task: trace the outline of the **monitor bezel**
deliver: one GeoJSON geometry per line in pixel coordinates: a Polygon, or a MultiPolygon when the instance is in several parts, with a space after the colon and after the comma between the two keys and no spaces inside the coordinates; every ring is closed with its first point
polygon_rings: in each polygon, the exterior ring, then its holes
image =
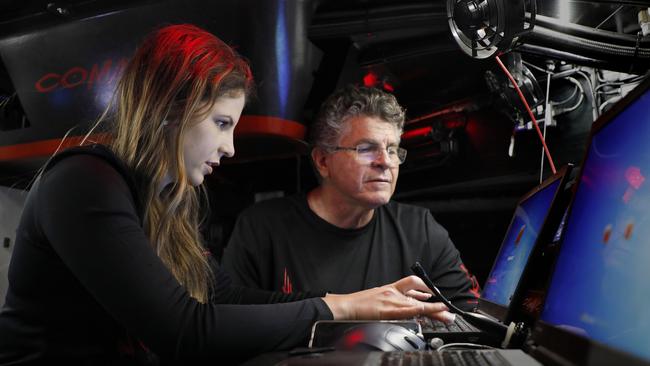
{"type": "MultiPolygon", "coordinates": [[[[607,365],[611,364],[642,365],[650,365],[650,362],[643,360],[632,354],[619,350],[595,340],[584,337],[562,329],[539,318],[533,330],[531,338],[532,342],[549,354],[553,354],[553,358],[565,359],[576,364],[585,365],[607,365]],[[567,348],[570,343],[571,351],[567,348]]],[[[584,172],[584,166],[595,135],[641,96],[650,90],[650,78],[648,78],[631,91],[611,108],[594,122],[590,132],[586,151],[582,159],[570,203],[564,230],[571,224],[571,213],[576,194],[584,172]]],[[[556,274],[554,267],[548,281],[547,292],[552,282],[553,278],[556,274]]],[[[560,247],[566,238],[563,234],[560,240],[560,247]]]]}
{"type": "Polygon", "coordinates": [[[533,331],[534,337],[542,337],[553,341],[552,347],[546,344],[538,344],[532,348],[531,356],[546,365],[565,365],[570,364],[574,365],[603,366],[615,365],[638,366],[649,366],[650,362],[644,360],[635,355],[612,347],[598,341],[592,340],[560,328],[540,319],[536,324],[533,331]]]}
{"type": "MultiPolygon", "coordinates": [[[[562,192],[572,165],[565,165],[557,172],[546,179],[519,199],[515,207],[519,206],[525,201],[540,191],[559,180],[558,188],[553,197],[549,208],[543,220],[540,232],[534,243],[516,287],[511,301],[508,306],[503,305],[486,299],[481,296],[478,300],[477,311],[484,313],[502,322],[508,321],[513,313],[513,302],[520,298],[520,293],[522,290],[522,280],[526,274],[526,270],[535,251],[539,244],[547,235],[550,230],[547,224],[552,213],[557,211],[556,206],[559,198],[562,192]]],[[[497,263],[496,256],[488,276],[488,280],[497,263]]],[[[514,212],[506,233],[510,231],[512,225],[515,219],[514,212]]],[[[497,255],[497,257],[505,244],[505,236],[499,249],[497,255]]]]}

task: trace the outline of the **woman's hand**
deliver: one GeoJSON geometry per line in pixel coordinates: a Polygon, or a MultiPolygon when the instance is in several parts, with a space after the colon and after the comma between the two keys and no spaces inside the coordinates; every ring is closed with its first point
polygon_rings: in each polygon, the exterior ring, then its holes
{"type": "Polygon", "coordinates": [[[387,285],[345,295],[329,294],[323,299],[332,311],[335,320],[347,319],[352,320],[406,319],[421,315],[447,322],[452,321],[455,316],[448,312],[448,308],[443,303],[428,303],[420,301],[428,299],[431,295],[422,280],[415,276],[409,276],[387,285]]]}

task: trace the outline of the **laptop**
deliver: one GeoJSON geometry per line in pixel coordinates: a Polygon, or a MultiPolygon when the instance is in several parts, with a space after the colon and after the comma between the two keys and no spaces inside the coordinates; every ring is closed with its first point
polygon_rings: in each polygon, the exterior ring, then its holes
{"type": "MultiPolygon", "coordinates": [[[[477,312],[504,324],[507,324],[516,319],[513,305],[520,297],[522,279],[539,243],[549,241],[551,237],[561,218],[567,203],[564,187],[573,166],[567,165],[522,197],[518,203],[502,244],[478,301],[477,312]]],[[[423,334],[426,339],[441,338],[445,343],[456,342],[465,342],[500,345],[502,340],[491,334],[476,328],[458,315],[452,324],[425,318],[420,319],[423,334]]]]}
{"type": "Polygon", "coordinates": [[[520,350],[472,350],[409,352],[323,353],[309,361],[307,356],[285,360],[283,365],[323,365],[327,364],[350,365],[402,364],[407,359],[414,365],[550,365],[582,365],[586,366],[615,365],[650,366],[650,314],[648,307],[650,291],[650,182],[646,178],[650,172],[650,79],[647,79],[595,123],[591,133],[590,141],[563,229],[559,254],[554,267],[541,313],[527,346],[527,354],[520,350]]]}

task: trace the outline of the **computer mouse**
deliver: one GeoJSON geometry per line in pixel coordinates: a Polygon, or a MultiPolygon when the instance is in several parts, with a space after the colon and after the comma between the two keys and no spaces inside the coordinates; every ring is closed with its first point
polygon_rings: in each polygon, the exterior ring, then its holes
{"type": "Polygon", "coordinates": [[[352,327],[344,332],[340,340],[336,343],[335,348],[343,350],[358,350],[381,351],[387,352],[394,351],[418,351],[425,350],[426,344],[424,340],[408,329],[402,326],[395,324],[377,322],[375,323],[366,323],[352,327]]]}

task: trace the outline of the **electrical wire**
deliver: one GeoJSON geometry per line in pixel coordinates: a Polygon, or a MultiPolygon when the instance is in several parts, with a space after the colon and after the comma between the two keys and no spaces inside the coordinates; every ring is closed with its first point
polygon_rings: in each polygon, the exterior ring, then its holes
{"type": "MultiPolygon", "coordinates": [[[[578,75],[584,78],[589,86],[591,93],[593,103],[593,111],[592,115],[594,122],[599,116],[599,110],[597,104],[597,95],[596,90],[593,85],[594,82],[588,74],[580,68],[576,68],[556,73],[551,72],[529,62],[522,60],[524,64],[537,70],[548,74],[552,74],[553,78],[566,77],[572,75],[578,75]]],[[[599,81],[605,80],[596,73],[599,81]]]]}
{"type": "MultiPolygon", "coordinates": [[[[547,75],[546,97],[545,114],[544,129],[543,133],[544,141],[546,137],[547,125],[551,122],[552,104],[550,100],[550,86],[552,73],[551,75],[550,71],[547,75]]],[[[541,152],[540,171],[540,185],[543,181],[544,161],[544,149],[543,147],[541,152]]],[[[574,92],[571,97],[575,94],[574,92]]]]}
{"type": "Polygon", "coordinates": [[[621,95],[622,93],[621,89],[619,87],[619,89],[608,91],[598,91],[599,95],[621,95]]]}
{"type": "Polygon", "coordinates": [[[641,81],[645,78],[645,75],[641,76],[639,76],[619,81],[616,81],[606,82],[599,85],[595,88],[595,92],[604,87],[612,86],[611,87],[620,87],[628,84],[632,84],[637,83],[641,81]]]}
{"type": "Polygon", "coordinates": [[[587,82],[591,91],[592,101],[592,118],[593,118],[592,122],[599,118],[599,114],[598,109],[596,104],[597,102],[597,94],[595,91],[594,85],[594,81],[590,75],[589,75],[584,71],[580,69],[579,68],[576,74],[583,77],[587,82]]]}
{"type": "Polygon", "coordinates": [[[496,60],[499,65],[506,75],[514,87],[523,103],[528,113],[531,118],[540,139],[547,157],[553,174],[557,172],[551,155],[547,145],[533,113],[529,105],[524,96],[513,77],[500,59],[500,58],[497,54],[496,60]]]}
{"type": "Polygon", "coordinates": [[[602,114],[606,106],[616,102],[622,98],[623,94],[623,87],[638,83],[644,80],[648,76],[645,74],[643,75],[633,76],[618,80],[607,81],[607,79],[598,77],[601,84],[594,89],[595,97],[598,101],[598,110],[599,114],[602,114]],[[600,90],[608,87],[613,88],[610,90],[600,90]],[[604,100],[601,104],[601,96],[604,100]]]}
{"type": "Polygon", "coordinates": [[[452,348],[456,347],[460,348],[481,349],[495,349],[494,347],[490,346],[472,343],[448,343],[450,344],[445,344],[441,346],[437,349],[437,351],[441,351],[446,349],[447,348],[452,348]]]}
{"type": "Polygon", "coordinates": [[[580,93],[580,96],[577,102],[572,106],[559,109],[559,112],[555,115],[559,115],[571,112],[577,109],[583,103],[584,99],[584,90],[582,86],[579,81],[572,77],[567,77],[567,80],[571,82],[576,86],[580,93]]]}
{"type": "Polygon", "coordinates": [[[553,74],[553,72],[546,70],[538,66],[524,60],[522,60],[522,63],[539,71],[548,74],[553,74]]]}
{"type": "Polygon", "coordinates": [[[621,5],[612,13],[604,20],[594,28],[597,29],[598,29],[603,25],[610,19],[615,15],[622,9],[624,8],[624,5],[621,5]]]}
{"type": "Polygon", "coordinates": [[[623,97],[615,97],[610,99],[609,99],[602,103],[599,108],[599,112],[602,114],[606,106],[617,102],[623,97]]]}

